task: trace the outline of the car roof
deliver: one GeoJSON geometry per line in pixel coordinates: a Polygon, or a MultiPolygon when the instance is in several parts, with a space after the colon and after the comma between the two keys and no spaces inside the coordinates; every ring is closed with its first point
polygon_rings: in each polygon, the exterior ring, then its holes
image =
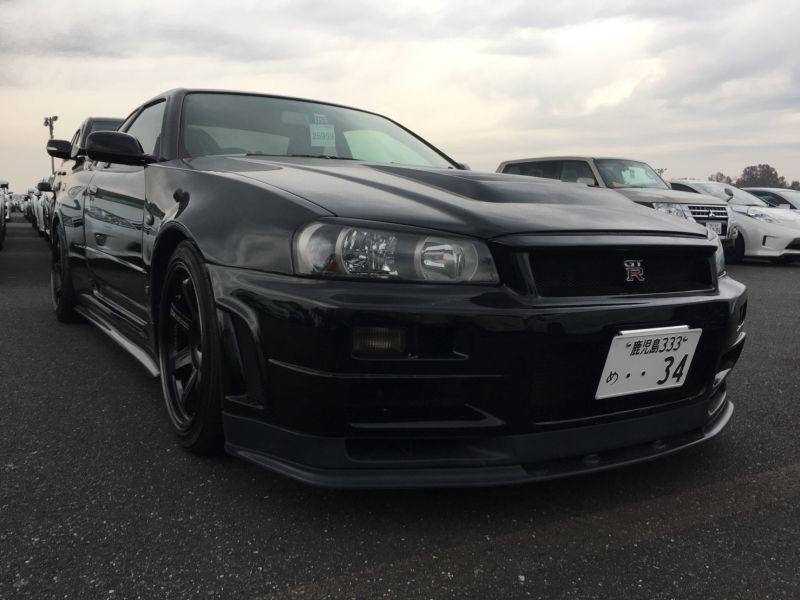
{"type": "Polygon", "coordinates": [[[556,156],[536,157],[517,159],[511,159],[503,162],[502,164],[512,164],[522,162],[556,160],[579,160],[583,161],[590,160],[622,160],[634,162],[645,162],[645,161],[620,157],[606,156],[589,156],[585,155],[581,156],[575,155],[565,155],[563,156],[556,156]]]}
{"type": "Polygon", "coordinates": [[[173,88],[155,96],[149,100],[139,105],[141,107],[152,103],[164,98],[171,97],[182,97],[189,94],[203,93],[210,94],[219,94],[252,96],[256,96],[321,104],[343,108],[376,115],[388,119],[386,116],[376,112],[348,105],[322,100],[277,94],[272,94],[260,92],[236,90],[207,88],[173,88]]]}

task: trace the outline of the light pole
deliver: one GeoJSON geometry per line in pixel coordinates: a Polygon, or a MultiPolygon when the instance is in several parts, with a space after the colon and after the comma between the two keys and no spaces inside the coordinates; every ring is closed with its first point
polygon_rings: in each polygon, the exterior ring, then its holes
{"type": "MultiPolygon", "coordinates": [[[[55,116],[45,117],[44,120],[44,126],[49,128],[49,138],[52,140],[54,137],[53,133],[55,120],[56,122],[59,116],[53,115],[55,116]]],[[[54,165],[54,160],[51,155],[51,174],[55,174],[54,165]]]]}

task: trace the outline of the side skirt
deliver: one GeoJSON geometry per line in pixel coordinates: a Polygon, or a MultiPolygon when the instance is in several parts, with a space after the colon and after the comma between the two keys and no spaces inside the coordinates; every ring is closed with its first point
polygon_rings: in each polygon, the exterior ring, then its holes
{"type": "MultiPolygon", "coordinates": [[[[75,307],[75,311],[98,328],[100,330],[136,359],[153,377],[159,377],[160,373],[158,365],[148,353],[130,340],[104,317],[99,311],[82,304],[75,307]]],[[[84,296],[83,301],[87,300],[84,296]]]]}

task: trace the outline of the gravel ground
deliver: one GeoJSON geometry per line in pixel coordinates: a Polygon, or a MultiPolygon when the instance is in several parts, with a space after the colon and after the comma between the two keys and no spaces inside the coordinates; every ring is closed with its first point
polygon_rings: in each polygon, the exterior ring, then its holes
{"type": "Polygon", "coordinates": [[[748,343],[729,384],[736,412],[727,432],[711,443],[653,463],[562,481],[499,489],[456,491],[327,491],[306,487],[229,457],[205,459],[188,454],[175,444],[162,406],[159,385],[137,363],[91,326],[57,324],[49,306],[47,246],[17,213],[0,260],[0,598],[236,598],[577,598],[581,599],[800,598],[800,445],[797,433],[800,417],[798,309],[800,305],[800,265],[745,264],[730,268],[731,275],[749,285],[748,343]]]}

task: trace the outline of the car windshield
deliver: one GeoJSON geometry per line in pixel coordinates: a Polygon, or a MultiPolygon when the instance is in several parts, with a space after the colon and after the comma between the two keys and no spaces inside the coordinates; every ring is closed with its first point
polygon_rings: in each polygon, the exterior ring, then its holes
{"type": "Polygon", "coordinates": [[[643,162],[617,159],[597,159],[595,163],[607,187],[612,188],[646,188],[669,189],[667,185],[650,166],[643,162]]]}
{"type": "Polygon", "coordinates": [[[752,206],[769,207],[770,205],[756,196],[729,184],[708,181],[710,182],[699,182],[692,185],[704,193],[723,199],[734,205],[752,206]]]}
{"type": "Polygon", "coordinates": [[[800,191],[792,190],[781,190],[780,193],[781,199],[795,207],[795,208],[800,209],[800,191]]]}
{"type": "Polygon", "coordinates": [[[228,155],[298,156],[353,160],[429,167],[452,168],[457,167],[435,150],[406,130],[387,119],[374,114],[332,105],[282,98],[235,94],[207,93],[193,93],[186,96],[183,106],[181,134],[182,154],[187,157],[228,155]]]}

